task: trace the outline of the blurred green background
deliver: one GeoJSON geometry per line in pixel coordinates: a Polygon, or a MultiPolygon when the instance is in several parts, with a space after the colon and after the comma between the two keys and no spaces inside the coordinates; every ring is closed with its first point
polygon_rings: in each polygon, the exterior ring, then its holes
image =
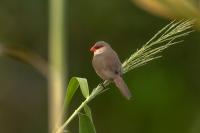
{"type": "MultiPolygon", "coordinates": [[[[134,96],[134,100],[128,101],[124,99],[114,85],[110,85],[112,89],[93,100],[90,104],[93,111],[94,122],[98,133],[200,133],[200,44],[200,33],[197,31],[185,38],[183,43],[174,46],[168,49],[162,54],[163,58],[154,61],[147,65],[132,71],[125,75],[124,78],[132,92],[134,96]]],[[[143,10],[137,6],[131,1],[125,0],[83,0],[73,0],[68,2],[66,17],[69,25],[67,31],[69,35],[69,44],[67,53],[69,56],[69,77],[76,76],[87,78],[91,89],[95,87],[101,80],[95,73],[91,64],[92,53],[88,50],[96,41],[103,40],[111,44],[118,54],[121,60],[123,61],[139,48],[161,28],[170,22],[169,18],[188,18],[187,10],[178,10],[186,12],[187,16],[183,14],[164,15],[156,16],[143,10]]],[[[44,133],[48,131],[47,80],[31,66],[1,55],[0,60],[0,133],[44,133]]],[[[0,0],[0,46],[13,46],[32,51],[40,55],[47,60],[48,56],[48,0],[20,0],[16,1],[0,0]]],[[[72,108],[77,107],[82,99],[80,92],[76,96],[72,108]]],[[[70,128],[74,133],[78,132],[77,119],[71,123],[70,128]]],[[[200,5],[195,4],[195,8],[200,8],[200,5]]]]}

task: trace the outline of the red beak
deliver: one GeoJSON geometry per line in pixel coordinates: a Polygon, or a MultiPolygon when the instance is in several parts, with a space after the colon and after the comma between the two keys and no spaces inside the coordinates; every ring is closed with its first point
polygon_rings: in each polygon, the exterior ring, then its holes
{"type": "Polygon", "coordinates": [[[90,50],[91,52],[95,52],[93,51],[97,50],[93,47],[91,47],[90,50]]]}

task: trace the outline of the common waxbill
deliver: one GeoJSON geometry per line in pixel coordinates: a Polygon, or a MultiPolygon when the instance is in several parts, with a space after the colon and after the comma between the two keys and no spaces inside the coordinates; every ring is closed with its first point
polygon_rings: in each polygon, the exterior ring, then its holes
{"type": "Polygon", "coordinates": [[[115,85],[119,88],[120,92],[128,99],[132,98],[131,97],[131,94],[126,84],[122,78],[122,65],[118,57],[117,53],[113,50],[109,44],[103,41],[98,41],[91,47],[90,51],[94,53],[93,57],[92,64],[97,74],[104,80],[109,80],[114,81],[115,85]]]}

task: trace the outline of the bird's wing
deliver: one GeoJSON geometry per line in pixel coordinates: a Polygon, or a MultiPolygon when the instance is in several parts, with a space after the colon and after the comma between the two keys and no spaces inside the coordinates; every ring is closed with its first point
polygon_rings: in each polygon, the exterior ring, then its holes
{"type": "Polygon", "coordinates": [[[118,57],[115,51],[109,51],[113,53],[109,53],[105,54],[109,56],[106,56],[106,59],[104,65],[106,66],[104,67],[110,70],[108,71],[114,72],[112,73],[119,75],[117,74],[121,75],[122,73],[122,69],[121,62],[118,57]]]}

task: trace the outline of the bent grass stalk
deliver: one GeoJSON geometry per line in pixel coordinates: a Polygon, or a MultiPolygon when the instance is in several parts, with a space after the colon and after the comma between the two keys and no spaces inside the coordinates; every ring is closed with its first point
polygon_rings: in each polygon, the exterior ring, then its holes
{"type": "MultiPolygon", "coordinates": [[[[122,65],[124,74],[134,69],[144,65],[153,60],[161,57],[161,55],[157,55],[167,48],[172,45],[182,42],[182,39],[181,41],[177,41],[175,40],[179,38],[187,35],[192,32],[194,31],[190,28],[192,28],[194,23],[194,20],[182,20],[177,22],[173,21],[167,25],[159,31],[144,45],[138,50],[129,57],[122,65]]],[[[77,115],[83,108],[86,104],[87,104],[98,95],[104,92],[105,91],[101,84],[99,84],[92,92],[81,104],[72,114],[64,123],[64,124],[57,129],[56,133],[61,133],[77,115]]],[[[103,85],[106,87],[107,86],[112,82],[110,81],[104,81],[103,85]]]]}

